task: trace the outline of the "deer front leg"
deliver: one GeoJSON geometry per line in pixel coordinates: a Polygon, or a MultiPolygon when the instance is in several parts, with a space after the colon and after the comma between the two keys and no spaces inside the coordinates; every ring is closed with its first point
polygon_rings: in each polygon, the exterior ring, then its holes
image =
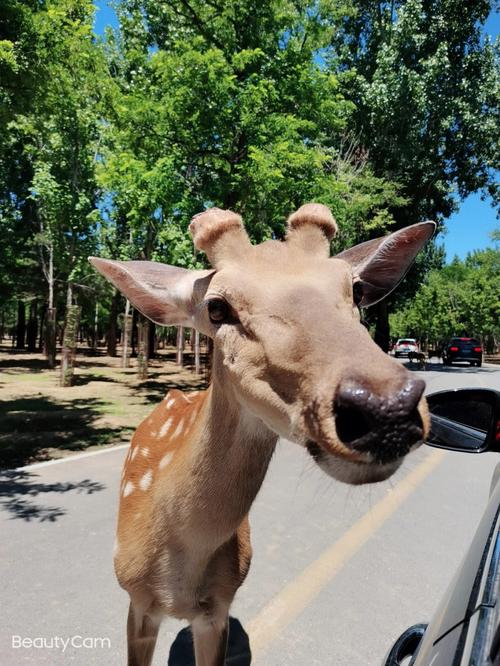
{"type": "Polygon", "coordinates": [[[149,615],[142,610],[140,606],[136,605],[131,601],[129,609],[127,624],[128,666],[150,666],[152,660],[161,621],[159,617],[149,615]]]}
{"type": "Polygon", "coordinates": [[[227,648],[228,634],[228,614],[223,615],[213,616],[201,615],[194,619],[191,625],[194,646],[196,666],[224,666],[227,648]]]}

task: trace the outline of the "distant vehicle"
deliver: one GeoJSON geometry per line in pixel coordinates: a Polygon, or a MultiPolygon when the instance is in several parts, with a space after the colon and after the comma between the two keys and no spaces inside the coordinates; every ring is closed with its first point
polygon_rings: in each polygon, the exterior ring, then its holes
{"type": "Polygon", "coordinates": [[[411,352],[417,352],[419,351],[416,339],[410,338],[399,338],[393,348],[394,356],[397,358],[401,356],[407,356],[411,352]]]}
{"type": "Polygon", "coordinates": [[[481,367],[482,363],[482,347],[480,342],[476,338],[460,337],[454,337],[444,346],[442,357],[444,365],[452,365],[453,362],[469,362],[471,366],[481,367]]]}

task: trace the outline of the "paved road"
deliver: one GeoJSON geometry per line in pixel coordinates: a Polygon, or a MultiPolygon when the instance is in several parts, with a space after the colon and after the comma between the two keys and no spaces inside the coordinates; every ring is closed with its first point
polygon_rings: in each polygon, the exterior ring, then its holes
{"type": "MultiPolygon", "coordinates": [[[[491,453],[479,456],[439,452],[423,446],[390,482],[362,488],[346,487],[322,475],[300,448],[282,441],[251,514],[255,554],[250,574],[231,610],[249,633],[254,653],[253,666],[378,666],[392,642],[409,624],[428,619],[466,549],[486,503],[490,479],[497,457],[491,453]]],[[[124,633],[127,597],[114,581],[111,558],[120,469],[125,449],[116,450],[2,475],[0,482],[0,662],[1,666],[78,664],[84,666],[125,664],[124,633]],[[22,639],[35,641],[33,647],[11,647],[22,639]],[[55,640],[74,638],[65,649],[55,640]]],[[[430,391],[462,386],[500,387],[500,367],[489,366],[478,369],[437,367],[422,374],[430,391]]],[[[154,664],[167,665],[169,648],[183,624],[168,620],[163,625],[154,664]]]]}

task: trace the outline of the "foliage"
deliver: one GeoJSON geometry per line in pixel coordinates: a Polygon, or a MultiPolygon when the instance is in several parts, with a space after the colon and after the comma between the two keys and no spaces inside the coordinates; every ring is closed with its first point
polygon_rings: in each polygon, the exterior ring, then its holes
{"type": "Polygon", "coordinates": [[[499,201],[496,171],[499,167],[498,156],[499,87],[498,46],[482,35],[482,26],[494,5],[488,0],[469,2],[465,0],[396,0],[390,3],[361,0],[356,3],[356,12],[347,17],[342,30],[335,36],[329,62],[344,71],[341,89],[355,105],[355,125],[370,152],[370,158],[376,175],[394,179],[401,184],[407,204],[394,212],[400,225],[418,221],[426,217],[440,222],[456,209],[457,197],[464,198],[471,192],[482,191],[498,206],[499,201]]]}
{"type": "Polygon", "coordinates": [[[435,341],[441,341],[453,335],[479,336],[488,341],[498,343],[500,336],[500,251],[492,249],[473,252],[462,262],[456,256],[451,264],[440,270],[431,271],[413,299],[391,315],[391,327],[395,336],[411,335],[435,341]]]}
{"type": "MultiPolygon", "coordinates": [[[[85,260],[89,253],[121,259],[147,258],[189,267],[203,265],[204,257],[194,254],[187,228],[191,216],[211,204],[241,211],[253,240],[283,236],[286,215],[306,201],[321,201],[331,208],[341,228],[334,251],[430,216],[442,223],[461,197],[478,190],[498,202],[493,177],[498,155],[498,85],[497,50],[480,32],[492,4],[486,0],[396,0],[391,3],[344,0],[262,0],[122,0],[117,6],[120,27],[99,40],[91,30],[95,8],[91,0],[4,0],[0,9],[0,228],[3,245],[0,261],[0,306],[11,316],[14,299],[48,301],[53,290],[60,317],[66,305],[65,289],[82,308],[82,323],[88,329],[94,322],[96,299],[100,322],[112,329],[120,304],[111,287],[95,275],[85,260]]],[[[432,246],[422,255],[393,302],[399,313],[429,271],[423,290],[441,283],[442,250],[432,246]]]]}

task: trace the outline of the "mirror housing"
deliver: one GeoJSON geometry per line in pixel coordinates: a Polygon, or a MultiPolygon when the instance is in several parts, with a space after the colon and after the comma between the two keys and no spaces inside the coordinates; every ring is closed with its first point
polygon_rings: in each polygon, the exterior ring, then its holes
{"type": "Polygon", "coordinates": [[[500,451],[500,392],[490,389],[479,389],[472,388],[438,392],[426,396],[431,419],[431,430],[426,443],[434,447],[457,451],[473,453],[481,453],[487,451],[500,451]]]}

